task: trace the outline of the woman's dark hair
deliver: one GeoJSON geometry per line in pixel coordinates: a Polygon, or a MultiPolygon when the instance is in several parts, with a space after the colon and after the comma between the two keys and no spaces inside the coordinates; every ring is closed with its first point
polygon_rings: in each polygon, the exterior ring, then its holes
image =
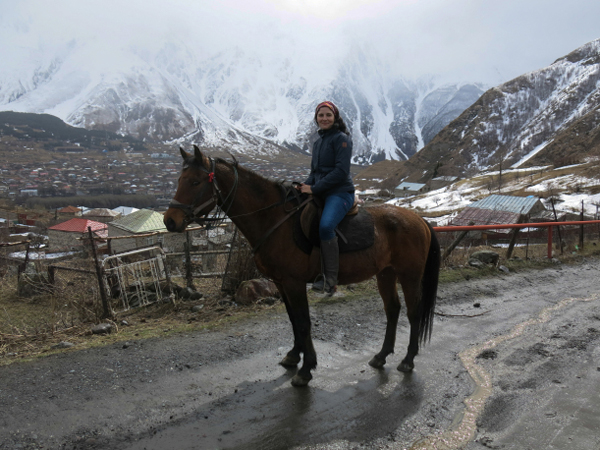
{"type": "Polygon", "coordinates": [[[341,116],[335,120],[333,126],[331,127],[335,128],[339,129],[339,130],[347,135],[351,134],[350,133],[345,123],[341,117],[341,116]]]}

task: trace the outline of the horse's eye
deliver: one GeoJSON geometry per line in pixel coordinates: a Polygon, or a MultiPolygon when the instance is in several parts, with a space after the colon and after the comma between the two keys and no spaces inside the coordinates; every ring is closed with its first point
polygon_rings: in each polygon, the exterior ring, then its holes
{"type": "Polygon", "coordinates": [[[198,186],[200,183],[200,181],[193,181],[192,184],[192,186],[198,186]]]}

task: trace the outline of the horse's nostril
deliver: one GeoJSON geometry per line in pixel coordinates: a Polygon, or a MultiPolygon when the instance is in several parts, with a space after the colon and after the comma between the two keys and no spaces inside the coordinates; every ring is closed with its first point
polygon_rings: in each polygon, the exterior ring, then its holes
{"type": "Polygon", "coordinates": [[[172,218],[168,218],[165,220],[165,224],[168,231],[174,231],[176,226],[175,223],[175,222],[172,218]]]}

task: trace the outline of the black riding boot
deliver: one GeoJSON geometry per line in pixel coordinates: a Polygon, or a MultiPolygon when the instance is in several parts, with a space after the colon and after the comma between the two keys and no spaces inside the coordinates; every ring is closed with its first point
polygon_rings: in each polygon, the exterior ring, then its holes
{"type": "Polygon", "coordinates": [[[321,255],[323,266],[323,277],[313,284],[312,289],[320,292],[330,296],[334,294],[336,289],[338,279],[339,263],[339,249],[337,235],[333,238],[326,241],[321,241],[321,255]]]}

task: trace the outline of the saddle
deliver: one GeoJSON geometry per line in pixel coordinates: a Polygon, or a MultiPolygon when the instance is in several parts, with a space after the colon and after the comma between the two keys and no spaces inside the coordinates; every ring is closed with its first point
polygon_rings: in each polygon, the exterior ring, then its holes
{"type": "MultiPolygon", "coordinates": [[[[374,242],[374,223],[372,215],[368,211],[368,209],[358,207],[358,203],[356,197],[353,206],[335,230],[338,237],[339,249],[340,253],[343,253],[362,250],[371,247],[374,242]]],[[[320,241],[318,232],[320,219],[323,208],[323,202],[317,197],[313,196],[312,200],[297,214],[294,223],[294,239],[297,246],[306,254],[310,254],[313,247],[320,247],[320,241]]]]}

